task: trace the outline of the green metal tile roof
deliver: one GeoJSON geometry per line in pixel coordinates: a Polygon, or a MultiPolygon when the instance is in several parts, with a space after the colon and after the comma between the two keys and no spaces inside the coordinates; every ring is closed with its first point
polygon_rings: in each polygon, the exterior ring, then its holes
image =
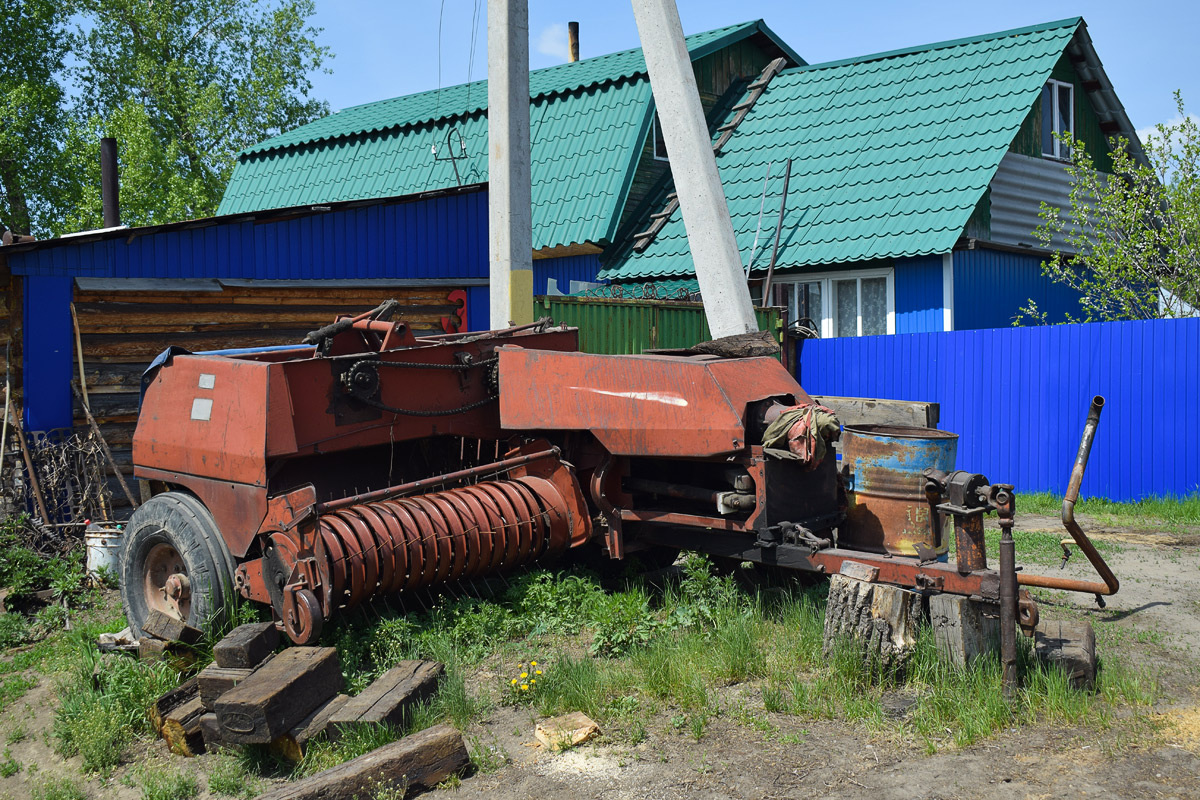
{"type": "MultiPolygon", "coordinates": [[[[785,160],[794,160],[776,267],[801,267],[950,252],[1054,66],[1082,21],[1077,18],[985,36],[786,70],[774,79],[717,158],[743,262],[750,260],[768,166],[772,167],[754,265],[766,267],[778,216],[785,160]]],[[[643,254],[626,250],[609,263],[599,277],[614,281],[633,281],[692,274],[692,264],[681,215],[677,211],[643,254]]]]}
{"type": "MultiPolygon", "coordinates": [[[[392,196],[487,181],[487,81],[478,82],[349,108],[249,148],[241,154],[217,213],[222,214],[392,196]],[[460,158],[448,160],[450,150],[460,158]]],[[[534,71],[530,77],[534,248],[609,240],[612,235],[650,122],[652,96],[640,48],[534,71]]],[[[764,34],[799,64],[805,63],[758,20],[687,37],[693,60],[755,34],[764,34]]]]}

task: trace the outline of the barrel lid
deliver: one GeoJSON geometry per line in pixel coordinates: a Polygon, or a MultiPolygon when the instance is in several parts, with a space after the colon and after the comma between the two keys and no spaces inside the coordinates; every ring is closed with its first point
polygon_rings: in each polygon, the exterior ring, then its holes
{"type": "Polygon", "coordinates": [[[922,427],[874,424],[844,426],[844,434],[925,440],[945,440],[958,438],[958,434],[946,431],[922,427]]]}

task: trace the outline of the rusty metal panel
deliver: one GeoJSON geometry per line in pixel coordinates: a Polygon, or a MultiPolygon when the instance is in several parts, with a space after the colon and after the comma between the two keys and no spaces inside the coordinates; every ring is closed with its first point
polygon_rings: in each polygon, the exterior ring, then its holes
{"type": "MultiPolygon", "coordinates": [[[[702,303],[581,297],[548,296],[537,298],[543,309],[557,322],[563,322],[580,330],[580,348],[582,352],[601,354],[636,354],[655,349],[683,349],[711,339],[702,303]]],[[[758,308],[756,314],[760,329],[770,331],[778,341],[781,331],[781,308],[758,308]]]]}
{"type": "Polygon", "coordinates": [[[745,414],[748,403],[776,396],[789,396],[802,401],[809,399],[782,365],[772,358],[727,359],[645,355],[605,355],[502,348],[500,352],[500,424],[507,430],[590,430],[611,454],[624,455],[703,457],[735,452],[745,447],[745,414]]]}

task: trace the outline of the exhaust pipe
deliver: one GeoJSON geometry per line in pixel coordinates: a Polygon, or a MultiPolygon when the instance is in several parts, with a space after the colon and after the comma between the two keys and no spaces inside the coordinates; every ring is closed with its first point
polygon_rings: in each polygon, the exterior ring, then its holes
{"type": "Polygon", "coordinates": [[[1075,519],[1075,507],[1101,412],[1105,402],[1102,396],[1097,395],[1092,400],[1067,490],[1064,496],[1061,515],[1063,525],[1101,578],[1102,582],[1055,578],[1049,576],[1018,574],[1019,585],[1031,586],[1095,594],[1097,603],[1102,609],[1105,605],[1103,596],[1116,594],[1120,583],[1075,519]]]}

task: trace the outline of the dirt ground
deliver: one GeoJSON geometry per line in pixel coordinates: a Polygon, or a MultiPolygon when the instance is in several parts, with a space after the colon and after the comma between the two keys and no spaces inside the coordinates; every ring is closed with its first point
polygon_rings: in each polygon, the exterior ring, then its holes
{"type": "MultiPolygon", "coordinates": [[[[1120,546],[1108,561],[1122,582],[1121,591],[1100,611],[1090,597],[1045,592],[1039,599],[1043,616],[1070,616],[1089,619],[1097,629],[1101,659],[1118,649],[1123,658],[1155,669],[1162,686],[1161,697],[1150,713],[1121,709],[1108,727],[1066,728],[1042,725],[1006,731],[964,749],[949,747],[931,755],[898,728],[880,734],[852,725],[763,712],[762,683],[752,682],[721,689],[721,706],[729,711],[713,718],[701,742],[672,726],[669,710],[647,721],[647,739],[636,747],[599,740],[557,755],[535,745],[533,711],[499,707],[485,721],[466,731],[468,739],[493,749],[501,768],[463,778],[459,785],[441,787],[423,796],[438,799],[541,800],[552,797],[621,800],[640,798],[851,798],[855,800],[949,800],[953,798],[1070,798],[1103,795],[1110,798],[1200,798],[1200,544],[1200,531],[1171,535],[1133,529],[1100,529],[1082,520],[1091,534],[1120,546]]],[[[17,775],[0,779],[0,798],[30,798],[30,783],[56,773],[79,779],[77,759],[64,763],[49,746],[54,688],[44,679],[0,716],[0,746],[26,767],[17,775]],[[9,732],[21,725],[28,733],[24,740],[4,745],[9,732]]],[[[190,760],[170,756],[160,741],[139,750],[136,759],[148,769],[167,761],[201,773],[211,766],[212,755],[190,760]]],[[[139,798],[142,792],[122,779],[137,767],[121,768],[109,782],[83,781],[90,797],[139,798]]],[[[1018,519],[1018,529],[1061,531],[1056,519],[1029,517],[1018,519]]],[[[1077,554],[1060,574],[1089,577],[1087,562],[1077,554]]]]}

